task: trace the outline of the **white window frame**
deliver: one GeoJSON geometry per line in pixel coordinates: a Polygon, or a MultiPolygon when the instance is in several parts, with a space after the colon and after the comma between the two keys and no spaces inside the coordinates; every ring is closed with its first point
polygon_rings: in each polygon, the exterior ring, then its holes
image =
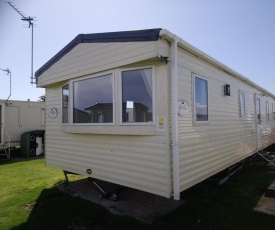
{"type": "Polygon", "coordinates": [[[69,124],[73,126],[111,126],[115,125],[116,118],[115,115],[115,104],[116,106],[115,100],[116,102],[115,95],[115,85],[114,78],[115,74],[114,71],[109,71],[105,72],[102,72],[97,74],[93,74],[88,76],[75,79],[76,80],[71,80],[70,83],[71,87],[69,87],[70,93],[69,97],[70,103],[70,122],[69,124]],[[74,82],[76,82],[89,79],[96,78],[107,75],[108,75],[111,74],[112,83],[112,87],[113,93],[112,92],[113,100],[113,122],[111,123],[73,123],[73,101],[74,93],[73,86],[74,82]]]}
{"type": "Polygon", "coordinates": [[[192,75],[193,87],[193,99],[192,97],[193,105],[193,124],[207,124],[205,125],[209,124],[209,82],[208,78],[202,76],[198,74],[193,73],[192,75]],[[206,81],[207,83],[207,112],[208,120],[206,121],[197,121],[196,118],[196,112],[195,99],[196,91],[195,82],[195,78],[198,78],[206,81]]]}
{"type": "Polygon", "coordinates": [[[155,125],[156,118],[155,99],[155,69],[153,65],[149,65],[147,66],[143,66],[127,68],[119,69],[119,118],[119,125],[122,126],[146,126],[155,125]],[[152,70],[152,114],[152,122],[123,122],[122,120],[123,116],[122,111],[122,72],[127,71],[144,69],[148,69],[151,68],[152,70]]]}
{"type": "Polygon", "coordinates": [[[61,121],[62,125],[70,125],[70,121],[71,113],[70,114],[71,106],[71,92],[70,81],[67,82],[61,86],[61,121]],[[69,99],[68,97],[69,102],[68,107],[68,121],[67,123],[63,123],[63,87],[65,86],[68,85],[69,95],[69,99]]]}
{"type": "Polygon", "coordinates": [[[270,110],[269,103],[270,102],[266,101],[266,120],[267,122],[270,121],[270,110]]]}
{"type": "Polygon", "coordinates": [[[239,91],[239,116],[241,117],[245,117],[246,115],[246,105],[245,98],[245,93],[243,91],[239,91]],[[244,97],[244,105],[243,103],[244,109],[244,113],[242,116],[241,111],[242,111],[241,107],[242,109],[241,99],[241,95],[243,95],[244,97]]]}

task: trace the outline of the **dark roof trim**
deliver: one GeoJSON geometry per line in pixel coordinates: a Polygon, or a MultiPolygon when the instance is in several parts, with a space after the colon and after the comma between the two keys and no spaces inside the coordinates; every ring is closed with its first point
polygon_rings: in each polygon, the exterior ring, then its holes
{"type": "Polygon", "coordinates": [[[68,44],[53,57],[34,73],[36,78],[38,77],[44,72],[48,69],[56,62],[59,60],[76,46],[80,43],[93,43],[116,42],[129,42],[150,41],[154,41],[158,40],[159,36],[160,28],[156,29],[152,29],[142,30],[131,31],[113,32],[104,33],[86,34],[80,34],[77,36],[68,44]]]}

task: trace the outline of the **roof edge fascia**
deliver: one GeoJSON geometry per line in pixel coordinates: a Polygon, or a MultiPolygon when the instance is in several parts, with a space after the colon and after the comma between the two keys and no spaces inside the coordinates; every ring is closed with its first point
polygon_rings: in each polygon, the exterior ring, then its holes
{"type": "Polygon", "coordinates": [[[177,41],[178,39],[178,46],[186,50],[194,55],[199,58],[213,65],[223,71],[233,76],[259,90],[264,93],[269,95],[275,99],[275,95],[258,85],[246,77],[242,75],[236,71],[227,66],[210,56],[195,47],[189,43],[180,38],[176,35],[165,29],[164,29],[160,31],[160,37],[162,37],[166,39],[171,42],[172,41],[177,41]]]}
{"type": "Polygon", "coordinates": [[[84,34],[80,34],[78,35],[62,49],[48,61],[41,67],[35,72],[35,75],[36,79],[48,69],[55,63],[58,61],[65,55],[69,52],[76,46],[81,43],[96,43],[119,42],[138,42],[155,41],[159,39],[159,32],[163,29],[159,28],[154,28],[156,29],[135,30],[131,31],[126,31],[110,32],[104,33],[84,34]]]}

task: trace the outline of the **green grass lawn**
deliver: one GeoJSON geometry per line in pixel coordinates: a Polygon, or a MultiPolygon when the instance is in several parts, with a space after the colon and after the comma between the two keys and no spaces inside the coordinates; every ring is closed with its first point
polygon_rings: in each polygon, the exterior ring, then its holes
{"type": "Polygon", "coordinates": [[[43,158],[38,160],[24,161],[20,162],[12,161],[1,162],[0,165],[0,223],[0,229],[10,229],[14,227],[18,226],[23,223],[28,219],[30,212],[25,209],[27,204],[33,204],[40,195],[42,191],[51,188],[56,184],[63,180],[62,171],[57,170],[45,167],[43,158]]]}
{"type": "MultiPolygon", "coordinates": [[[[256,212],[252,210],[266,189],[275,179],[275,168],[269,167],[260,159],[246,165],[241,171],[236,174],[226,183],[220,186],[214,184],[207,181],[201,183],[182,193],[182,199],[186,202],[182,207],[168,215],[160,218],[150,225],[138,221],[128,217],[114,216],[100,206],[76,197],[72,197],[59,191],[55,186],[63,182],[64,176],[61,170],[54,169],[44,166],[44,159],[35,159],[37,160],[23,161],[19,162],[14,160],[4,162],[0,162],[0,230],[13,229],[88,229],[206,229],[225,229],[235,230],[252,229],[269,230],[274,229],[275,223],[275,216],[268,215],[256,212]]],[[[79,176],[70,175],[70,180],[79,179],[79,176]]]]}

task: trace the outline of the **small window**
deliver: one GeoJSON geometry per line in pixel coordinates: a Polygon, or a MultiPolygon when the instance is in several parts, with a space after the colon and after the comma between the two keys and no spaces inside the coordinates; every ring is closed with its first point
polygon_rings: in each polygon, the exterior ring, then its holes
{"type": "Polygon", "coordinates": [[[270,116],[269,118],[270,114],[269,107],[269,103],[270,102],[266,101],[266,118],[268,122],[270,120],[270,116]]]}
{"type": "Polygon", "coordinates": [[[147,68],[143,69],[138,69],[126,71],[122,71],[121,82],[122,80],[122,123],[134,123],[149,122],[153,122],[153,85],[152,72],[152,68],[147,68]]]}
{"type": "Polygon", "coordinates": [[[195,122],[199,123],[202,122],[207,122],[209,118],[208,117],[208,84],[207,80],[203,79],[200,77],[196,75],[194,78],[194,116],[195,122]]]}
{"type": "Polygon", "coordinates": [[[260,98],[258,97],[256,97],[256,114],[257,124],[261,124],[261,119],[260,104],[260,98]]]}
{"type": "Polygon", "coordinates": [[[100,76],[81,80],[73,82],[73,123],[113,123],[113,74],[108,74],[106,75],[100,76]]]}
{"type": "Polygon", "coordinates": [[[68,84],[62,87],[62,123],[68,123],[69,121],[69,109],[68,111],[69,105],[69,86],[68,84]]]}
{"type": "Polygon", "coordinates": [[[273,114],[273,118],[275,121],[275,103],[273,103],[272,106],[273,106],[272,110],[273,114]]]}
{"type": "Polygon", "coordinates": [[[240,98],[240,117],[242,117],[246,115],[245,106],[245,94],[242,92],[241,91],[239,96],[240,96],[239,100],[240,98]]]}

